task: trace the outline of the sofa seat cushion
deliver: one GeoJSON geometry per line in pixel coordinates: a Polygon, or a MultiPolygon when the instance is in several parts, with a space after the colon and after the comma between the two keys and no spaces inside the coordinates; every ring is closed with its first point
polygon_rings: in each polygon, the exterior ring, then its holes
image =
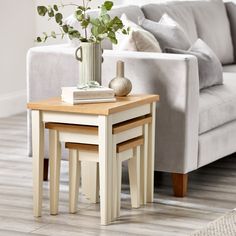
{"type": "Polygon", "coordinates": [[[153,4],[148,4],[143,6],[142,9],[146,18],[154,21],[158,21],[164,13],[166,13],[181,25],[188,34],[193,43],[197,38],[201,38],[215,53],[223,65],[224,64],[229,64],[234,62],[234,52],[230,29],[230,24],[227,15],[225,6],[222,0],[210,0],[208,1],[179,1],[167,3],[153,4]]]}
{"type": "Polygon", "coordinates": [[[232,121],[236,119],[236,73],[223,73],[224,80],[224,84],[222,85],[210,87],[211,88],[201,90],[200,96],[199,107],[199,134],[201,134],[232,121]]]}

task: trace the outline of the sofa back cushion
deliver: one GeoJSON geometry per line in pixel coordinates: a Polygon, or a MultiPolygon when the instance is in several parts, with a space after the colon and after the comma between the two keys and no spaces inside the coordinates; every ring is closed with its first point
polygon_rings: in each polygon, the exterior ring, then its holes
{"type": "MultiPolygon", "coordinates": [[[[141,11],[140,7],[132,5],[126,5],[124,6],[114,7],[109,13],[109,14],[111,17],[115,17],[116,16],[121,17],[123,13],[127,16],[129,20],[133,21],[134,23],[138,24],[138,18],[140,17],[144,17],[142,10],[141,11]]],[[[67,23],[77,29],[81,29],[80,28],[79,22],[75,19],[73,15],[69,17],[68,16],[67,23]]],[[[103,40],[102,45],[103,48],[106,49],[112,49],[112,45],[110,41],[108,40],[103,40]]],[[[97,17],[100,11],[99,9],[94,9],[96,10],[92,10],[88,11],[88,14],[92,17],[97,17]]]]}
{"type": "Polygon", "coordinates": [[[179,23],[188,34],[192,42],[196,41],[197,37],[203,39],[215,53],[223,65],[224,64],[229,64],[234,62],[233,44],[230,31],[230,27],[224,3],[220,0],[211,0],[209,1],[184,1],[155,4],[149,4],[142,6],[142,9],[146,18],[155,21],[159,21],[162,15],[166,13],[179,23]]]}
{"type": "Polygon", "coordinates": [[[235,61],[236,63],[236,3],[232,2],[229,2],[225,3],[225,5],[227,10],[228,16],[230,22],[231,32],[234,48],[234,52],[235,61]]]}

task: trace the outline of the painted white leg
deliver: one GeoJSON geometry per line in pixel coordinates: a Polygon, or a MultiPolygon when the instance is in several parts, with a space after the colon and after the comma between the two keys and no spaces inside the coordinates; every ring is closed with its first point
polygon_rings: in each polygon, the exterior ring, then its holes
{"type": "Polygon", "coordinates": [[[154,171],[155,153],[155,128],[156,110],[156,103],[152,103],[152,121],[149,125],[148,132],[149,139],[148,137],[148,160],[147,182],[147,202],[153,202],[154,188],[154,171]]]}
{"type": "Polygon", "coordinates": [[[110,223],[111,221],[111,209],[112,191],[112,187],[113,177],[112,172],[113,166],[112,161],[112,126],[111,117],[109,116],[99,116],[99,161],[100,183],[100,205],[101,223],[102,225],[106,225],[110,223]]]}
{"type": "Polygon", "coordinates": [[[116,142],[115,135],[113,135],[113,145],[112,149],[113,169],[113,197],[111,209],[112,209],[112,220],[114,220],[118,217],[117,212],[117,205],[119,200],[117,196],[118,196],[117,181],[118,181],[117,176],[117,161],[116,146],[116,142]]]}
{"type": "Polygon", "coordinates": [[[140,206],[140,146],[134,148],[134,157],[129,160],[128,162],[129,178],[130,186],[131,202],[132,208],[139,208],[140,206]]]}
{"type": "Polygon", "coordinates": [[[50,170],[50,215],[54,215],[58,214],[59,194],[60,182],[60,176],[61,156],[61,145],[59,141],[59,135],[58,131],[54,130],[49,130],[49,150],[50,170]]]}
{"type": "Polygon", "coordinates": [[[78,151],[76,150],[70,149],[69,152],[69,212],[72,213],[76,213],[77,211],[78,197],[79,193],[80,175],[80,162],[78,158],[78,151]]]}
{"type": "Polygon", "coordinates": [[[86,197],[86,198],[90,200],[91,203],[98,203],[99,201],[99,164],[94,162],[90,162],[83,161],[81,164],[82,188],[82,192],[86,197]]]}
{"type": "Polygon", "coordinates": [[[117,217],[121,216],[120,215],[121,201],[121,195],[122,179],[122,162],[117,159],[116,161],[117,169],[117,174],[116,172],[117,176],[117,217]]]}
{"type": "Polygon", "coordinates": [[[141,146],[140,159],[141,157],[140,163],[141,161],[141,171],[140,176],[141,174],[140,181],[140,202],[143,206],[144,205],[147,203],[147,168],[148,150],[148,124],[145,124],[143,128],[144,129],[143,134],[144,132],[144,145],[141,146]]]}
{"type": "Polygon", "coordinates": [[[42,121],[41,113],[42,112],[33,110],[32,113],[32,136],[33,162],[33,212],[35,217],[41,217],[42,207],[43,182],[44,154],[44,125],[42,121]]]}

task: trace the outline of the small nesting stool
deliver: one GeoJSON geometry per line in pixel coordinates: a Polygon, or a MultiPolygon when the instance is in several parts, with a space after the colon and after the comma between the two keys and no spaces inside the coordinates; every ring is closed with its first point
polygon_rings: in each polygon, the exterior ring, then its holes
{"type": "MultiPolygon", "coordinates": [[[[120,213],[121,172],[122,161],[130,159],[129,163],[129,172],[131,183],[131,187],[132,207],[138,207],[142,204],[146,204],[147,188],[147,176],[149,171],[147,170],[148,148],[147,142],[148,138],[148,126],[152,121],[152,115],[146,115],[113,125],[112,130],[112,151],[113,165],[109,179],[106,181],[112,181],[113,185],[112,196],[111,220],[118,217],[120,213]]],[[[67,143],[67,148],[71,149],[70,154],[70,179],[74,179],[70,184],[70,212],[75,212],[78,195],[78,187],[80,162],[93,162],[97,165],[99,161],[98,158],[98,151],[99,147],[98,142],[98,128],[94,126],[86,126],[57,123],[50,123],[45,123],[45,128],[49,129],[49,142],[50,164],[50,213],[54,215],[58,214],[59,191],[60,173],[61,149],[61,142],[67,143]],[[75,148],[75,145],[79,145],[79,148],[75,148]],[[89,148],[91,152],[87,152],[89,148]]],[[[97,184],[92,185],[97,187],[90,190],[90,193],[95,191],[94,195],[98,196],[98,190],[97,184]]],[[[94,180],[94,184],[98,182],[97,173],[93,174],[94,180]]],[[[86,184],[86,181],[81,182],[86,184]]]]}
{"type": "MultiPolygon", "coordinates": [[[[120,204],[121,182],[121,170],[122,162],[128,160],[129,174],[130,183],[131,201],[132,207],[136,208],[140,207],[140,146],[144,144],[144,139],[142,136],[124,142],[117,145],[115,151],[116,155],[113,158],[115,159],[113,178],[113,194],[114,192],[112,209],[113,215],[113,219],[120,215],[120,204]]],[[[90,161],[94,162],[99,163],[98,149],[98,145],[92,145],[77,143],[66,143],[65,145],[69,150],[69,210],[71,214],[77,212],[77,205],[79,188],[80,176],[81,161],[90,161]]]]}

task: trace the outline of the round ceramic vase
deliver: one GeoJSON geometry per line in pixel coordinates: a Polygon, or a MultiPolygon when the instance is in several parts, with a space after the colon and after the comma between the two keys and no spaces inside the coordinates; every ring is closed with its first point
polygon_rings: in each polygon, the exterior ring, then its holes
{"type": "Polygon", "coordinates": [[[114,90],[116,96],[118,96],[123,97],[121,96],[126,96],[130,93],[132,89],[132,85],[129,79],[125,78],[124,75],[124,62],[122,61],[118,61],[117,64],[117,74],[115,78],[110,81],[109,86],[111,88],[114,90]]]}

